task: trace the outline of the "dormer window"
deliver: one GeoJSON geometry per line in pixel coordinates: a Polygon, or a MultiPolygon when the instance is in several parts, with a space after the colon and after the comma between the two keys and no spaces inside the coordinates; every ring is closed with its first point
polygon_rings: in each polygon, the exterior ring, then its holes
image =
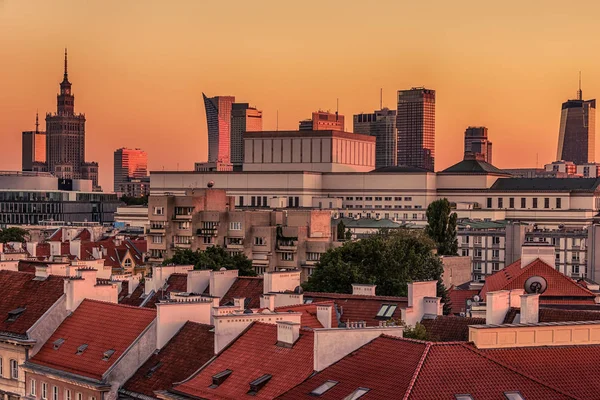
{"type": "Polygon", "coordinates": [[[131,267],[132,264],[131,259],[129,259],[129,258],[124,261],[124,266],[127,267],[131,267]]]}
{"type": "Polygon", "coordinates": [[[393,304],[385,304],[383,305],[382,305],[376,316],[377,318],[382,319],[387,319],[392,318],[393,315],[397,308],[397,305],[393,304]]]}
{"type": "Polygon", "coordinates": [[[8,317],[6,321],[7,322],[13,322],[26,310],[25,307],[19,307],[8,312],[8,317]]]}
{"type": "Polygon", "coordinates": [[[472,396],[469,394],[456,394],[455,397],[456,400],[474,400],[472,396]]]}
{"type": "Polygon", "coordinates": [[[504,396],[505,396],[507,400],[524,400],[524,398],[520,392],[516,391],[512,391],[510,392],[504,392],[504,396]]]}
{"type": "Polygon", "coordinates": [[[370,389],[366,388],[359,388],[357,389],[349,395],[343,398],[345,399],[342,400],[355,400],[360,398],[370,391],[370,389]]]}
{"type": "Polygon", "coordinates": [[[223,371],[216,374],[212,376],[212,384],[208,387],[213,389],[218,387],[220,385],[231,375],[233,371],[229,369],[227,369],[223,371]]]}
{"type": "Polygon", "coordinates": [[[154,366],[150,368],[146,374],[146,378],[150,378],[156,371],[157,370],[161,367],[162,363],[160,362],[156,363],[154,366]]]}
{"type": "Polygon", "coordinates": [[[115,350],[113,349],[109,349],[103,353],[103,361],[108,361],[112,356],[115,352],[115,350]]]}
{"type": "Polygon", "coordinates": [[[65,341],[65,339],[63,338],[59,338],[53,342],[53,346],[54,350],[58,350],[62,345],[65,341]]]}
{"type": "Polygon", "coordinates": [[[77,349],[76,355],[81,355],[87,349],[88,345],[86,344],[81,344],[77,349]]]}
{"type": "Polygon", "coordinates": [[[322,395],[333,387],[339,383],[339,382],[331,380],[327,381],[310,392],[310,395],[315,396],[320,396],[322,395]]]}
{"type": "Polygon", "coordinates": [[[251,382],[250,383],[250,390],[246,393],[249,395],[253,396],[257,394],[268,382],[272,377],[272,375],[268,374],[266,374],[251,382]]]}

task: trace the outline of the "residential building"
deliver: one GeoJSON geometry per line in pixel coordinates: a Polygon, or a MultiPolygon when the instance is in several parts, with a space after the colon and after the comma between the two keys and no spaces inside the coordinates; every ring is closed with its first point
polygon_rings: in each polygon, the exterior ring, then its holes
{"type": "Polygon", "coordinates": [[[237,169],[241,169],[244,161],[244,142],[243,137],[245,132],[251,132],[262,131],[262,111],[255,109],[257,108],[250,107],[248,103],[233,103],[231,113],[231,125],[230,142],[231,162],[237,169]]]}
{"type": "Polygon", "coordinates": [[[334,113],[326,112],[321,110],[312,113],[311,119],[303,120],[299,122],[299,130],[302,131],[333,130],[338,131],[345,131],[344,116],[339,114],[338,112],[334,113]]]}
{"type": "Polygon", "coordinates": [[[140,149],[135,149],[121,148],[114,151],[114,192],[132,197],[140,197],[149,194],[149,181],[147,163],[147,156],[146,152],[140,149]]]}
{"type": "Polygon", "coordinates": [[[386,107],[371,114],[362,114],[354,115],[354,123],[353,132],[373,136],[376,138],[375,160],[375,167],[379,168],[397,165],[397,160],[398,154],[397,147],[398,145],[396,123],[396,110],[390,110],[386,107]]]}
{"type": "Polygon", "coordinates": [[[596,100],[583,100],[581,85],[581,81],[577,95],[577,99],[565,101],[562,105],[558,143],[557,160],[570,161],[578,165],[581,164],[591,163],[595,161],[595,122],[596,100]]]}
{"type": "Polygon", "coordinates": [[[576,168],[576,174],[585,178],[595,178],[600,177],[600,164],[596,163],[588,163],[586,164],[577,165],[576,168]]]}
{"type": "Polygon", "coordinates": [[[46,162],[46,132],[42,131],[39,131],[39,124],[38,115],[36,112],[36,131],[27,131],[22,133],[22,171],[33,171],[35,162],[42,164],[46,162]]]}
{"type": "Polygon", "coordinates": [[[481,154],[484,161],[490,164],[493,164],[492,159],[492,143],[488,139],[488,128],[484,127],[470,127],[465,130],[464,145],[464,150],[465,154],[470,153],[481,154]]]}
{"type": "Polygon", "coordinates": [[[396,126],[398,130],[398,156],[397,161],[398,165],[423,168],[431,171],[435,171],[435,90],[427,89],[422,87],[398,91],[397,121],[396,126]]]}
{"type": "Polygon", "coordinates": [[[578,168],[579,167],[570,161],[555,161],[551,163],[544,166],[545,170],[549,172],[556,172],[560,174],[565,177],[571,177],[577,174],[578,168]]]}
{"type": "Polygon", "coordinates": [[[114,224],[115,228],[132,230],[136,229],[142,231],[140,232],[145,233],[149,225],[148,212],[148,206],[140,205],[135,205],[131,206],[117,207],[114,217],[114,224]]]}
{"type": "Polygon", "coordinates": [[[231,119],[232,105],[235,101],[235,96],[217,96],[209,98],[203,93],[204,102],[206,114],[208,131],[208,163],[215,163],[231,164],[230,141],[231,129],[231,119]]]}

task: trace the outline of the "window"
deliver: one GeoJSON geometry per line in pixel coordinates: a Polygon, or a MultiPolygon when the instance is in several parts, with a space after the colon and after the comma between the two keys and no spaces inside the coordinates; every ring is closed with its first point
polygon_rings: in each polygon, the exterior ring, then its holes
{"type": "Polygon", "coordinates": [[[496,263],[492,263],[492,271],[497,272],[495,271],[499,271],[499,263],[495,262],[496,263]]]}
{"type": "Polygon", "coordinates": [[[203,244],[213,244],[213,239],[215,239],[211,236],[203,236],[203,244]]]}
{"type": "Polygon", "coordinates": [[[387,201],[392,201],[392,197],[385,197],[384,200],[387,201]]]}
{"type": "Polygon", "coordinates": [[[402,197],[394,197],[394,201],[402,201],[402,197]]]}
{"type": "Polygon", "coordinates": [[[404,197],[404,201],[412,201],[412,197],[404,197]]]}
{"type": "Polygon", "coordinates": [[[561,209],[561,200],[563,199],[559,198],[556,198],[556,207],[557,209],[561,209]]]}
{"type": "Polygon", "coordinates": [[[473,266],[474,271],[481,272],[481,262],[475,262],[474,261],[473,266]]]}
{"type": "Polygon", "coordinates": [[[511,392],[504,392],[504,396],[505,396],[507,400],[524,400],[524,398],[519,391],[513,391],[511,392]]]}
{"type": "Polygon", "coordinates": [[[11,379],[18,379],[18,364],[17,360],[11,359],[10,362],[10,367],[11,379]]]}
{"type": "Polygon", "coordinates": [[[292,253],[281,253],[281,260],[284,261],[294,261],[294,254],[292,253]]]}
{"type": "Polygon", "coordinates": [[[124,262],[124,267],[131,267],[132,263],[131,259],[127,258],[124,262]]]}
{"type": "Polygon", "coordinates": [[[480,236],[475,236],[474,239],[474,244],[479,245],[483,244],[482,243],[482,237],[480,236]]]}
{"type": "Polygon", "coordinates": [[[496,250],[492,250],[492,257],[495,258],[499,258],[499,250],[495,249],[496,250]]]}
{"type": "Polygon", "coordinates": [[[560,260],[560,253],[556,252],[558,253],[555,253],[555,260],[558,261],[560,260]]]}
{"type": "Polygon", "coordinates": [[[577,275],[581,272],[580,271],[579,265],[573,265],[572,269],[572,273],[575,275],[577,275]]]}
{"type": "Polygon", "coordinates": [[[550,199],[548,198],[544,198],[544,208],[548,209],[549,207],[550,209],[550,199]]]}
{"type": "Polygon", "coordinates": [[[487,208],[492,208],[492,198],[487,198],[487,208]]]}
{"type": "Polygon", "coordinates": [[[343,400],[355,400],[360,398],[367,393],[370,389],[366,388],[359,388],[344,398],[343,400]]]}
{"type": "Polygon", "coordinates": [[[464,244],[468,244],[469,242],[469,236],[462,236],[462,243],[464,244]]]}
{"type": "Polygon", "coordinates": [[[375,197],[375,201],[382,201],[382,197],[375,197]]]}
{"type": "Polygon", "coordinates": [[[310,395],[315,396],[320,396],[339,383],[336,381],[329,380],[327,381],[310,392],[310,395]]]}
{"type": "Polygon", "coordinates": [[[526,208],[526,198],[521,198],[521,208],[526,208]]]}
{"type": "Polygon", "coordinates": [[[413,220],[419,219],[418,218],[418,214],[414,213],[412,215],[413,220]]]}
{"type": "Polygon", "coordinates": [[[67,389],[65,391],[65,400],[71,400],[71,390],[67,389]]]}
{"type": "Polygon", "coordinates": [[[230,226],[229,229],[232,230],[242,230],[242,223],[240,222],[230,222],[230,226]]]}
{"type": "Polygon", "coordinates": [[[161,244],[163,241],[163,237],[161,236],[152,236],[152,243],[157,244],[161,244]]]}
{"type": "Polygon", "coordinates": [[[531,199],[533,200],[533,203],[532,208],[536,209],[538,206],[538,199],[536,198],[531,199]]]}
{"type": "Polygon", "coordinates": [[[498,208],[501,208],[499,209],[503,208],[503,198],[498,198],[497,200],[498,208]]]}
{"type": "Polygon", "coordinates": [[[75,400],[83,400],[83,398],[82,393],[77,393],[77,399],[75,400]]]}
{"type": "Polygon", "coordinates": [[[265,245],[266,243],[266,238],[264,237],[255,237],[254,240],[254,245],[261,246],[265,245]]]}
{"type": "Polygon", "coordinates": [[[306,253],[307,261],[319,261],[320,259],[321,253],[313,252],[308,252],[306,253]]]}
{"type": "Polygon", "coordinates": [[[57,386],[53,386],[53,395],[52,399],[54,400],[58,400],[59,390],[57,386]]]}
{"type": "Polygon", "coordinates": [[[363,197],[361,196],[357,197],[356,198],[357,201],[362,201],[363,199],[363,197]]]}
{"type": "Polygon", "coordinates": [[[30,382],[30,394],[32,397],[36,397],[36,381],[35,379],[31,379],[30,382]]]}
{"type": "Polygon", "coordinates": [[[353,197],[346,197],[347,202],[348,201],[352,201],[353,199],[353,197]]]}
{"type": "Polygon", "coordinates": [[[515,208],[515,205],[514,198],[509,198],[509,208],[515,208]]]}
{"type": "Polygon", "coordinates": [[[372,201],[373,199],[373,197],[365,197],[365,200],[368,201],[372,201]]]}
{"type": "Polygon", "coordinates": [[[42,399],[46,400],[47,398],[47,383],[42,383],[42,399]]]}
{"type": "Polygon", "coordinates": [[[496,236],[492,237],[492,244],[497,245],[501,244],[500,243],[500,238],[499,236],[496,236]]]}
{"type": "Polygon", "coordinates": [[[394,313],[397,308],[397,304],[383,304],[380,309],[376,315],[377,318],[383,318],[388,319],[392,317],[394,313]]]}
{"type": "Polygon", "coordinates": [[[469,250],[467,249],[462,249],[462,256],[469,256],[469,250]]]}
{"type": "Polygon", "coordinates": [[[154,215],[164,215],[164,207],[154,207],[154,215]]]}
{"type": "Polygon", "coordinates": [[[482,256],[482,249],[480,248],[475,248],[474,251],[474,258],[481,258],[482,256]]]}

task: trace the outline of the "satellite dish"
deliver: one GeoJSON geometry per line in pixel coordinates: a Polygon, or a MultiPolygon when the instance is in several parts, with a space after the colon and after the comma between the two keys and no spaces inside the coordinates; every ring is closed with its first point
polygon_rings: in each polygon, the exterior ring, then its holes
{"type": "Polygon", "coordinates": [[[547,280],[540,276],[534,276],[527,279],[524,285],[524,289],[526,293],[533,294],[541,294],[545,292],[547,288],[547,280]]]}
{"type": "Polygon", "coordinates": [[[470,299],[469,298],[466,302],[467,306],[471,306],[473,301],[470,299]]]}
{"type": "Polygon", "coordinates": [[[211,180],[207,183],[207,187],[210,188],[212,188],[214,186],[215,182],[212,180],[211,180]]]}
{"type": "Polygon", "coordinates": [[[481,299],[479,295],[474,295],[473,297],[473,301],[475,302],[479,302],[481,299]]]}

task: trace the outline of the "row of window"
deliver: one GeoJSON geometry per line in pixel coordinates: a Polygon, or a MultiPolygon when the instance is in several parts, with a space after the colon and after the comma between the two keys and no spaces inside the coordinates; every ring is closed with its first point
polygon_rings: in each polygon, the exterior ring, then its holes
{"type": "MultiPolygon", "coordinates": [[[[479,245],[483,244],[483,237],[481,236],[473,236],[473,243],[479,245]]],[[[500,243],[500,236],[492,236],[492,245],[499,245],[500,243]]],[[[460,236],[462,237],[461,242],[463,244],[469,244],[470,242],[470,236],[464,235],[465,236],[460,236]]]]}
{"type": "MultiPolygon", "coordinates": [[[[41,387],[41,394],[40,398],[43,400],[48,400],[48,386],[49,386],[46,382],[42,382],[41,387]]],[[[31,379],[30,384],[30,397],[37,397],[37,383],[35,379],[31,379]]],[[[59,386],[52,386],[52,400],[59,400],[59,386]]],[[[72,400],[71,394],[72,394],[71,390],[65,388],[64,393],[64,400],[72,400]]],[[[75,400],[83,400],[83,394],[77,391],[75,400]]],[[[89,396],[89,400],[96,400],[96,396],[89,396]]]]}
{"type": "MultiPolygon", "coordinates": [[[[358,196],[354,197],[350,196],[345,198],[346,201],[351,201],[355,200],[358,201],[362,201],[364,196],[358,196]]],[[[394,201],[402,201],[404,198],[404,201],[412,201],[412,197],[393,197],[394,201]]],[[[392,197],[374,197],[375,201],[392,201],[392,197]]],[[[373,201],[373,197],[372,196],[371,196],[364,197],[365,202],[366,201],[373,201]]]]}
{"type": "MultiPolygon", "coordinates": [[[[411,219],[408,213],[398,214],[400,213],[395,213],[393,217],[397,220],[407,220],[411,219]]],[[[351,218],[355,217],[362,218],[364,214],[358,213],[349,212],[347,217],[351,218]]],[[[412,220],[419,220],[419,214],[413,212],[412,216],[412,220]]],[[[373,218],[373,213],[367,212],[365,218],[373,218]]],[[[383,218],[390,219],[390,213],[385,213],[383,218]]],[[[374,216],[376,218],[381,218],[381,213],[375,213],[374,216]]],[[[340,218],[344,218],[346,213],[340,212],[339,214],[340,218]]],[[[421,217],[422,221],[427,219],[426,214],[422,214],[421,217]]]]}
{"type": "MultiPolygon", "coordinates": [[[[473,255],[472,253],[473,258],[481,258],[483,257],[483,253],[481,248],[476,248],[474,249],[473,250],[473,255]]],[[[497,260],[500,256],[499,250],[492,250],[492,258],[497,260]]],[[[464,256],[469,256],[470,254],[469,249],[467,248],[461,250],[461,255],[464,256]]]]}
{"type": "MultiPolygon", "coordinates": [[[[10,379],[18,379],[19,375],[18,362],[14,359],[10,359],[9,362],[9,370],[10,376],[9,374],[10,379]]],[[[0,356],[0,377],[4,377],[3,362],[2,358],[0,356]]]]}
{"type": "MultiPolygon", "coordinates": [[[[378,209],[386,208],[384,209],[411,209],[414,207],[410,205],[405,205],[404,207],[401,205],[360,205],[362,204],[356,205],[348,204],[344,206],[349,209],[355,208],[360,209],[366,208],[365,209],[371,208],[378,209]]],[[[415,204],[414,209],[422,209],[422,205],[416,205],[415,204]]],[[[321,207],[321,202],[319,202],[319,207],[321,207]]],[[[332,208],[331,205],[331,201],[330,204],[330,208],[332,208]]]]}
{"type": "MultiPolygon", "coordinates": [[[[520,198],[520,208],[526,209],[528,206],[527,198],[520,198]]],[[[562,198],[555,198],[555,209],[562,209],[562,198]]],[[[497,208],[500,209],[504,208],[504,198],[499,197],[501,198],[497,198],[497,208]]],[[[548,209],[550,208],[550,198],[543,198],[543,208],[548,209]]],[[[538,208],[538,198],[531,198],[532,202],[531,206],[534,210],[538,208]]],[[[510,197],[509,200],[508,208],[515,209],[515,198],[510,197]]],[[[493,198],[489,197],[491,198],[487,198],[487,208],[493,208],[493,198]]]]}

